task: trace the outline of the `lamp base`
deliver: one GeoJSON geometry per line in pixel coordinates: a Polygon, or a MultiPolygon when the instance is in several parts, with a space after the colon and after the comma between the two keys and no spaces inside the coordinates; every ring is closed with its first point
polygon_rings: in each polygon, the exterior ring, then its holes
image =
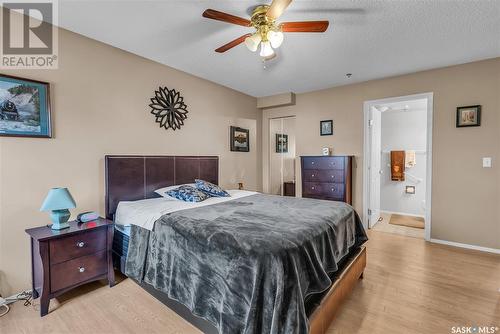
{"type": "Polygon", "coordinates": [[[53,224],[51,225],[51,229],[55,230],[59,230],[63,229],[68,228],[70,227],[68,223],[66,222],[69,220],[70,216],[71,215],[69,210],[67,209],[63,209],[61,210],[55,210],[51,211],[51,219],[53,224]]]}

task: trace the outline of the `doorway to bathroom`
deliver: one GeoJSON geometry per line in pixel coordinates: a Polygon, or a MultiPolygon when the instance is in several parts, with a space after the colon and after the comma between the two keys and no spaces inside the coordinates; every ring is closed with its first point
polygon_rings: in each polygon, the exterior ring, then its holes
{"type": "Polygon", "coordinates": [[[296,176],[295,166],[296,156],[296,120],[295,116],[274,118],[269,120],[269,141],[270,145],[269,150],[269,194],[285,196],[295,196],[295,190],[296,186],[295,182],[296,176]]]}
{"type": "Polygon", "coordinates": [[[432,93],[406,96],[364,102],[365,119],[364,182],[364,209],[363,216],[365,225],[374,230],[430,240],[431,213],[432,147],[432,93]]]}

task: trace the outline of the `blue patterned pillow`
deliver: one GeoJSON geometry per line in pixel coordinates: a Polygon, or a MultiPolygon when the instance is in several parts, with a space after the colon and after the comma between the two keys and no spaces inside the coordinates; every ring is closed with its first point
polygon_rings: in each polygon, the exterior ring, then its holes
{"type": "Polygon", "coordinates": [[[166,194],[177,199],[187,202],[200,202],[210,197],[210,196],[201,191],[194,187],[190,186],[180,186],[180,187],[167,191],[166,194]]]}
{"type": "Polygon", "coordinates": [[[220,187],[216,185],[206,181],[198,179],[195,179],[197,189],[213,197],[228,197],[231,195],[230,194],[220,187]]]}

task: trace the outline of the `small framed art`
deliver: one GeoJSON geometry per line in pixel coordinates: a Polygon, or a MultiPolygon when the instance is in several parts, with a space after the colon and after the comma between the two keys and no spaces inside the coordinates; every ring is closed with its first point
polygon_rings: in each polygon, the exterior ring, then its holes
{"type": "Polygon", "coordinates": [[[481,105],[476,105],[472,106],[457,107],[456,122],[456,127],[471,127],[480,126],[481,122],[481,105]]]}
{"type": "Polygon", "coordinates": [[[277,132],[276,137],[276,153],[287,153],[288,151],[288,135],[284,134],[278,134],[277,132]]]}
{"type": "Polygon", "coordinates": [[[405,189],[406,194],[415,194],[415,186],[406,186],[405,189]]]}
{"type": "Polygon", "coordinates": [[[230,129],[230,149],[231,151],[242,152],[249,152],[249,130],[233,126],[231,126],[230,129]]]}
{"type": "Polygon", "coordinates": [[[322,120],[324,121],[320,121],[320,135],[322,136],[329,135],[333,135],[333,121],[331,120],[322,120]]]}
{"type": "Polygon", "coordinates": [[[49,83],[5,75],[0,74],[0,136],[34,137],[51,138],[51,130],[49,92],[49,83]]]}

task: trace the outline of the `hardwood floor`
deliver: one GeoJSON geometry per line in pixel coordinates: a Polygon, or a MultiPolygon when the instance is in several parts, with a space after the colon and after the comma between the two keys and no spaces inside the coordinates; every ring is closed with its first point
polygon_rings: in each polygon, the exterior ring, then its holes
{"type": "Polygon", "coordinates": [[[389,224],[392,215],[389,213],[381,212],[380,215],[381,221],[377,223],[372,229],[375,231],[377,231],[396,234],[411,237],[417,238],[424,239],[425,231],[424,229],[415,228],[411,227],[403,226],[399,225],[389,224]]]}
{"type": "MultiPolygon", "coordinates": [[[[370,240],[367,245],[368,259],[364,276],[340,310],[328,332],[329,334],[346,333],[423,333],[427,334],[442,333],[451,333],[452,326],[487,326],[500,327],[500,256],[429,243],[419,239],[374,231],[369,231],[370,240]]],[[[200,332],[144,291],[129,279],[125,279],[113,288],[97,283],[87,285],[75,292],[70,292],[51,302],[51,312],[43,318],[39,317],[38,307],[25,307],[20,303],[16,303],[8,314],[0,319],[0,333],[179,333],[186,334],[200,332]]]]}

